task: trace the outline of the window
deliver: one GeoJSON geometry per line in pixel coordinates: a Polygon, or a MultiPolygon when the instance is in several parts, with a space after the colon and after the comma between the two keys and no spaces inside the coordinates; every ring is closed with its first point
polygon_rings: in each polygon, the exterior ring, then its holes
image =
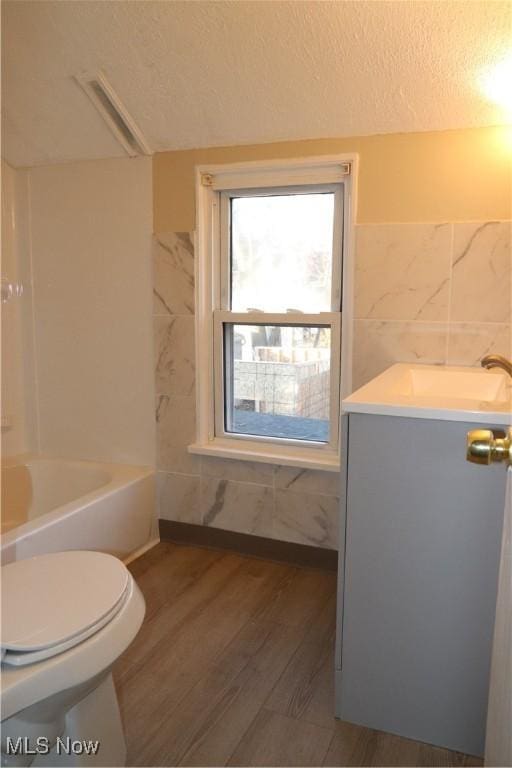
{"type": "Polygon", "coordinates": [[[303,162],[198,169],[198,286],[196,328],[198,384],[198,439],[190,451],[315,467],[335,468],[339,463],[339,398],[350,386],[347,357],[342,354],[350,326],[344,327],[342,344],[342,304],[348,296],[349,271],[347,267],[350,222],[350,198],[351,162],[338,158],[303,162]]]}

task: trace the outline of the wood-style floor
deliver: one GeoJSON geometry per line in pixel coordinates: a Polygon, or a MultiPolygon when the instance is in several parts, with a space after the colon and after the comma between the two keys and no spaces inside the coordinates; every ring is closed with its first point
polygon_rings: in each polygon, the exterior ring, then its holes
{"type": "Polygon", "coordinates": [[[466,766],[482,764],[474,758],[337,721],[333,718],[333,651],[335,628],[336,574],[243,557],[230,553],[162,543],[129,566],[146,598],[147,612],[143,626],[133,644],[119,660],[114,671],[128,745],[128,765],[165,766],[466,766]]]}

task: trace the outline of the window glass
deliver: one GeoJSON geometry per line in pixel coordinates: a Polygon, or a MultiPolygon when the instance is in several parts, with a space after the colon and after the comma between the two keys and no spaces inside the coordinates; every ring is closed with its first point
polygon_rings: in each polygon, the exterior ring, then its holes
{"type": "Polygon", "coordinates": [[[269,312],[281,312],[291,309],[313,313],[331,310],[332,252],[333,243],[334,193],[308,193],[232,198],[231,203],[231,310],[244,312],[254,308],[269,312]]]}
{"type": "Polygon", "coordinates": [[[225,373],[225,428],[227,432],[323,442],[329,442],[330,386],[331,329],[327,327],[276,325],[252,325],[225,323],[224,327],[225,373]]]}

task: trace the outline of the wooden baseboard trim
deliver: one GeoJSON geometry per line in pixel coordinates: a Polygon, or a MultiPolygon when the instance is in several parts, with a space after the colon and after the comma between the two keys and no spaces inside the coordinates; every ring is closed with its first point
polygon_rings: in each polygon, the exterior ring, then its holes
{"type": "Polygon", "coordinates": [[[160,537],[162,541],[172,541],[192,545],[218,549],[225,549],[249,556],[307,567],[319,568],[327,570],[337,570],[338,553],[334,550],[282,541],[204,526],[160,519],[159,524],[160,537]]]}

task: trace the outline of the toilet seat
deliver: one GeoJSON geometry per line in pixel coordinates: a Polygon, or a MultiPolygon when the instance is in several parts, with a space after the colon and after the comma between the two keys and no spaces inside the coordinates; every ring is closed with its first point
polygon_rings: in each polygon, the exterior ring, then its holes
{"type": "Polygon", "coordinates": [[[123,607],[129,595],[131,577],[123,563],[113,556],[98,552],[80,551],[68,551],[43,555],[13,563],[2,568],[2,615],[1,638],[2,665],[23,666],[48,659],[77,645],[107,625],[123,607]]]}

